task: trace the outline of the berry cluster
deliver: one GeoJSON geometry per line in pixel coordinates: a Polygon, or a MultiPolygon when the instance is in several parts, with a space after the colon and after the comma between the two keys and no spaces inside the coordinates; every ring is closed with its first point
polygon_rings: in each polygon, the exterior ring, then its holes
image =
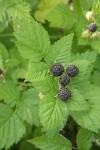
{"type": "Polygon", "coordinates": [[[92,11],[90,11],[86,13],[86,18],[88,21],[92,21],[93,23],[92,23],[88,25],[88,30],[91,32],[95,32],[97,30],[97,26],[96,23],[94,23],[93,21],[95,20],[94,15],[92,11]]]}
{"type": "Polygon", "coordinates": [[[82,32],[82,37],[85,38],[97,39],[100,38],[100,32],[97,31],[97,27],[98,29],[96,22],[95,24],[95,19],[94,15],[92,11],[88,11],[86,14],[86,19],[92,23],[89,23],[89,25],[87,25],[87,29],[82,32]]]}
{"type": "Polygon", "coordinates": [[[66,68],[66,71],[64,68],[60,63],[55,63],[51,68],[50,70],[53,75],[56,76],[60,76],[59,81],[59,82],[61,86],[61,87],[58,92],[58,97],[63,100],[65,101],[71,97],[71,92],[68,88],[64,87],[70,82],[70,78],[72,77],[76,77],[79,72],[79,70],[75,65],[71,65],[66,68]]]}

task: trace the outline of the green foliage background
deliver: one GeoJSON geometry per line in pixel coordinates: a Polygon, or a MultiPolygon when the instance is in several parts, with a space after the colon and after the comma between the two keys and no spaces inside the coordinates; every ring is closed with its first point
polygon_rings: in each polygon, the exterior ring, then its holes
{"type": "Polygon", "coordinates": [[[13,0],[0,0],[0,150],[76,150],[96,150],[100,149],[100,0],[75,0],[71,1],[67,0],[13,0]],[[78,76],[72,79],[70,84],[68,86],[72,93],[71,99],[66,102],[61,101],[57,96],[57,91],[59,87],[58,78],[53,77],[50,73],[50,67],[56,62],[61,63],[65,68],[69,65],[74,64],[78,67],[80,72],[78,76]],[[89,10],[93,11],[95,20],[97,27],[98,36],[94,38],[92,33],[89,33],[89,37],[83,37],[82,35],[92,21],[87,21],[86,14],[89,10]]]}

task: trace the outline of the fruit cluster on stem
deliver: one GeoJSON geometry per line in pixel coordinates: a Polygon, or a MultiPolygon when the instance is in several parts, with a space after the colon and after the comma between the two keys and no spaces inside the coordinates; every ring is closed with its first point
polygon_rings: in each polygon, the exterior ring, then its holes
{"type": "Polygon", "coordinates": [[[59,63],[55,63],[50,69],[50,70],[54,77],[55,76],[60,76],[59,80],[59,84],[61,85],[60,89],[58,91],[58,96],[61,100],[65,101],[70,98],[71,98],[71,92],[67,87],[66,89],[66,84],[67,86],[70,82],[70,78],[72,77],[76,77],[79,72],[79,69],[74,65],[69,65],[65,70],[64,67],[59,63]]]}

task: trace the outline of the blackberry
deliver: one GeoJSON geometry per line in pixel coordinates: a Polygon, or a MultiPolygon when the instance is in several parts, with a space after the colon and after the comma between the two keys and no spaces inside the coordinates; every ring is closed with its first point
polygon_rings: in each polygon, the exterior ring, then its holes
{"type": "Polygon", "coordinates": [[[58,76],[62,75],[62,74],[64,71],[64,67],[59,63],[55,63],[51,68],[50,70],[54,76],[58,76]]]}
{"type": "Polygon", "coordinates": [[[88,26],[88,30],[91,32],[95,32],[97,29],[97,25],[94,23],[92,23],[88,26]]]}
{"type": "Polygon", "coordinates": [[[59,89],[58,93],[58,97],[64,101],[65,101],[71,97],[71,91],[64,87],[63,87],[59,89]]]}
{"type": "Polygon", "coordinates": [[[71,65],[69,66],[68,66],[66,70],[68,75],[71,77],[75,77],[79,72],[79,70],[75,65],[71,65]]]}
{"type": "Polygon", "coordinates": [[[64,86],[66,86],[70,81],[70,76],[69,78],[68,74],[63,74],[59,79],[59,83],[64,86]]]}

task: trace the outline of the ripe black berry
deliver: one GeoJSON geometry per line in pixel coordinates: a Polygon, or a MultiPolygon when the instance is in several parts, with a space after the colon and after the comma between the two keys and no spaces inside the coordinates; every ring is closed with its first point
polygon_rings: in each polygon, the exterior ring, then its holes
{"type": "Polygon", "coordinates": [[[63,74],[59,79],[59,83],[64,86],[66,86],[70,81],[70,76],[69,78],[68,74],[63,74]]]}
{"type": "Polygon", "coordinates": [[[92,23],[88,26],[88,30],[91,32],[95,32],[97,29],[97,25],[94,23],[92,23]]]}
{"type": "Polygon", "coordinates": [[[79,69],[74,65],[69,65],[71,66],[68,66],[66,70],[68,75],[72,77],[74,77],[79,73],[79,69]]]}
{"type": "Polygon", "coordinates": [[[62,74],[64,71],[64,67],[59,63],[55,63],[51,68],[50,70],[54,76],[58,76],[62,75],[62,74]]]}
{"type": "Polygon", "coordinates": [[[67,88],[63,87],[59,89],[58,93],[58,97],[63,100],[65,101],[71,97],[71,90],[70,92],[67,88]]]}

